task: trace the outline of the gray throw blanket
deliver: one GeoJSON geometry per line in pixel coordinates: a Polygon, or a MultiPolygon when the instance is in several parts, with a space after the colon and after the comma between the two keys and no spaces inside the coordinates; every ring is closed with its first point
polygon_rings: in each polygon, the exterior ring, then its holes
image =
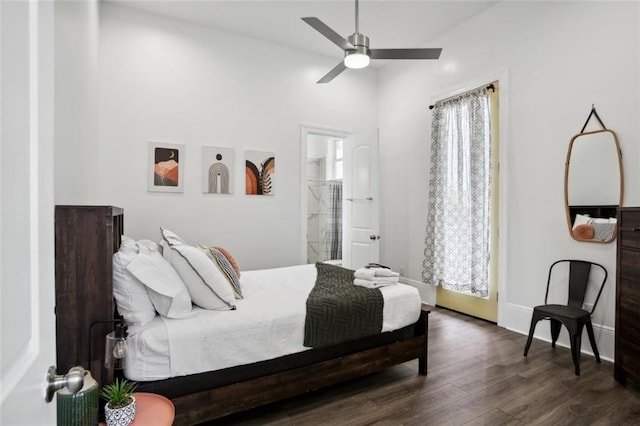
{"type": "Polygon", "coordinates": [[[379,333],[382,329],[384,300],[380,290],[358,287],[353,284],[354,271],[349,269],[323,263],[316,263],[317,277],[315,285],[310,293],[306,303],[306,313],[304,346],[317,348],[379,333]]]}

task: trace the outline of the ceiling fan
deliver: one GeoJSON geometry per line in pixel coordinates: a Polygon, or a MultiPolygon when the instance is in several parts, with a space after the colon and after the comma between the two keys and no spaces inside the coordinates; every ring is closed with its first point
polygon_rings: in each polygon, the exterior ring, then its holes
{"type": "Polygon", "coordinates": [[[441,48],[388,49],[369,49],[369,38],[359,32],[359,0],[355,0],[355,33],[349,36],[345,39],[316,17],[305,17],[301,19],[343,50],[345,55],[344,59],[316,83],[328,83],[347,68],[357,69],[366,67],[370,64],[370,59],[438,59],[442,50],[441,48]]]}

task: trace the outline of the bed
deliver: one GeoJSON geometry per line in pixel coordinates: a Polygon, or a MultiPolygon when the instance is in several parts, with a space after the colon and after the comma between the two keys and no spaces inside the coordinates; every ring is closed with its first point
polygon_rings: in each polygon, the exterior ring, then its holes
{"type": "MultiPolygon", "coordinates": [[[[161,394],[172,400],[176,409],[175,425],[197,424],[372,373],[418,358],[418,374],[427,374],[428,322],[429,309],[410,297],[411,291],[403,292],[404,286],[391,286],[384,290],[385,308],[382,332],[323,347],[309,348],[302,345],[300,328],[304,326],[304,309],[301,303],[312,289],[316,271],[314,265],[300,265],[260,271],[243,271],[241,280],[245,292],[244,299],[237,301],[236,310],[216,311],[195,308],[190,317],[171,322],[158,316],[143,326],[132,326],[127,344],[127,367],[124,375],[139,382],[138,391],[161,394]],[[297,307],[289,314],[296,318],[276,319],[275,323],[261,326],[256,318],[258,305],[277,307],[276,301],[297,307]],[[213,335],[204,335],[201,327],[196,324],[231,324],[222,340],[236,339],[237,350],[211,358],[223,344],[213,335]],[[161,348],[168,347],[162,342],[173,335],[181,336],[185,340],[171,346],[176,354],[161,348]],[[178,349],[195,347],[185,341],[193,337],[203,351],[178,349]],[[276,283],[282,284],[278,293],[265,292],[276,283]],[[264,338],[267,346],[254,344],[259,338],[264,338]],[[155,352],[152,360],[140,354],[155,352]],[[248,312],[249,316],[236,319],[241,312],[248,312]],[[416,306],[407,313],[407,303],[416,306]],[[169,361],[173,357],[182,357],[181,361],[169,361]],[[202,366],[194,361],[204,359],[202,366]]],[[[121,209],[102,206],[85,207],[57,206],[56,211],[56,287],[58,334],[58,368],[63,369],[79,363],[90,367],[93,375],[103,384],[113,380],[112,373],[102,367],[102,353],[104,346],[104,333],[111,328],[111,324],[99,324],[98,331],[87,333],[90,324],[104,319],[105,309],[116,313],[113,298],[112,269],[107,265],[97,265],[112,260],[85,248],[99,244],[107,252],[115,253],[120,245],[120,236],[123,230],[123,213],[121,209]],[[63,300],[76,306],[83,303],[87,309],[75,310],[61,309],[63,300]],[[64,259],[73,252],[73,271],[68,267],[70,259],[64,259]],[[89,260],[77,259],[81,255],[94,256],[89,260]],[[92,220],[82,220],[83,215],[94,215],[92,220]],[[104,276],[89,277],[97,271],[104,276]]]]}

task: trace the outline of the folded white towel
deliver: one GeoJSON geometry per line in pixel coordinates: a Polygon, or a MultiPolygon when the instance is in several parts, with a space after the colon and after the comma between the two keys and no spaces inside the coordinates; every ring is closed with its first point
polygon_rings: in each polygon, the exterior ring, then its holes
{"type": "Polygon", "coordinates": [[[387,268],[369,268],[375,271],[375,276],[378,277],[399,277],[400,275],[399,273],[387,268]]]}
{"type": "Polygon", "coordinates": [[[397,282],[379,281],[375,281],[364,279],[355,278],[354,281],[354,285],[363,287],[368,288],[377,288],[387,286],[395,285],[396,283],[397,282]]]}
{"type": "Polygon", "coordinates": [[[355,271],[354,276],[357,278],[365,279],[369,279],[381,277],[389,277],[398,278],[400,273],[395,272],[390,269],[382,268],[360,268],[355,271]]]}
{"type": "Polygon", "coordinates": [[[399,277],[378,277],[360,273],[359,274],[357,270],[354,274],[354,278],[364,280],[387,283],[395,283],[399,281],[399,277]]]}

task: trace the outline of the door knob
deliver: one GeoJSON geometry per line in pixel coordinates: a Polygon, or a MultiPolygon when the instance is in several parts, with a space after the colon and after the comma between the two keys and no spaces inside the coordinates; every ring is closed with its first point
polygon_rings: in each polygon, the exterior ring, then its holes
{"type": "Polygon", "coordinates": [[[370,240],[374,240],[373,241],[381,239],[381,237],[382,236],[373,234],[369,236],[370,240]]]}
{"type": "Polygon", "coordinates": [[[71,393],[77,393],[83,386],[84,382],[85,370],[81,366],[72,367],[66,375],[58,375],[54,366],[50,366],[46,378],[46,393],[45,398],[46,402],[51,402],[53,398],[54,393],[65,386],[71,393]]]}

